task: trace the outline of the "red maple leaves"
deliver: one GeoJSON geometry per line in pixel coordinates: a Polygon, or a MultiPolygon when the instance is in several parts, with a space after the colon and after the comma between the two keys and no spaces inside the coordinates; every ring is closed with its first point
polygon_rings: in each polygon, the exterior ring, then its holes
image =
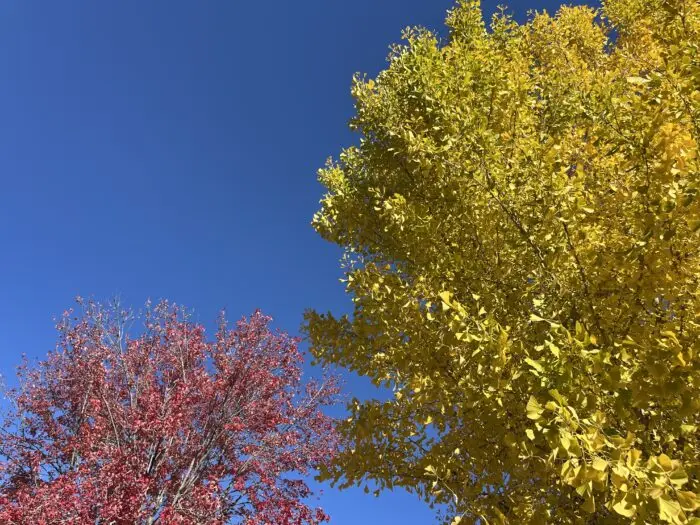
{"type": "Polygon", "coordinates": [[[330,461],[338,444],[331,419],[322,413],[322,407],[332,402],[337,390],[334,380],[300,385],[302,357],[293,338],[269,330],[269,318],[257,312],[231,329],[222,321],[213,341],[206,341],[204,327],[190,322],[177,307],[162,303],[147,311],[143,333],[132,339],[127,333],[131,318],[121,312],[89,304],[83,316],[70,323],[68,313],[59,326],[61,336],[57,349],[35,368],[20,368],[20,387],[9,394],[15,407],[0,436],[0,522],[11,524],[211,524],[244,523],[248,525],[316,524],[327,520],[325,513],[304,503],[312,493],[300,476],[330,461]]]}

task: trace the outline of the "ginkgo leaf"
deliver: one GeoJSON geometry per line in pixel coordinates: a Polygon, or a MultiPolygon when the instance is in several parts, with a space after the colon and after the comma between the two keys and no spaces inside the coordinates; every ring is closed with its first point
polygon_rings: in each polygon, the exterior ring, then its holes
{"type": "Polygon", "coordinates": [[[629,495],[625,494],[624,496],[615,503],[613,505],[613,510],[617,513],[623,516],[628,517],[633,517],[636,513],[636,505],[635,505],[629,501],[629,495]]]}
{"type": "Polygon", "coordinates": [[[662,520],[670,523],[674,523],[676,519],[682,511],[679,503],[670,499],[666,496],[662,496],[657,500],[659,508],[659,516],[662,520]]]}
{"type": "Polygon", "coordinates": [[[532,396],[531,396],[527,404],[526,411],[527,409],[527,417],[531,419],[535,420],[539,419],[544,411],[538,401],[532,396]]]}
{"type": "Polygon", "coordinates": [[[544,368],[541,363],[535,360],[529,358],[525,358],[525,362],[531,366],[533,368],[539,372],[544,372],[544,368]]]}
{"type": "Polygon", "coordinates": [[[682,509],[687,511],[692,512],[700,508],[700,499],[696,493],[688,491],[678,491],[677,493],[678,501],[682,509]]]}
{"type": "Polygon", "coordinates": [[[597,457],[593,460],[592,465],[593,469],[597,470],[602,472],[606,470],[608,466],[608,462],[602,458],[598,457],[597,457]]]}

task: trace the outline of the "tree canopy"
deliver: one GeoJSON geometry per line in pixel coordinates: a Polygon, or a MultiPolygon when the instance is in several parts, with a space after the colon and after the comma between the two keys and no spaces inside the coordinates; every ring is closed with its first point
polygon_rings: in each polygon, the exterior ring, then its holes
{"type": "Polygon", "coordinates": [[[203,326],[191,322],[181,308],[162,303],[147,310],[141,330],[128,313],[90,303],[82,316],[65,315],[59,324],[60,340],[56,350],[37,366],[21,368],[19,386],[8,394],[13,408],[0,433],[0,523],[22,525],[76,524],[211,525],[317,524],[329,519],[322,510],[309,507],[306,499],[312,494],[302,476],[331,460],[338,442],[331,421],[320,409],[334,399],[335,381],[300,383],[301,358],[296,339],[269,330],[270,319],[258,312],[230,329],[223,318],[213,340],[207,340],[203,326]]]}
{"type": "Polygon", "coordinates": [[[449,37],[444,41],[423,28],[405,30],[406,43],[392,47],[387,68],[372,80],[357,74],[352,87],[356,111],[350,126],[361,135],[359,145],[346,148],[319,173],[327,192],[312,224],[323,237],[344,247],[343,267],[355,310],[349,317],[308,312],[306,326],[315,356],[322,362],[344,366],[392,390],[390,400],[351,401],[351,415],[339,428],[351,443],[323,475],[343,485],[402,486],[447,509],[447,523],[700,523],[700,356],[700,207],[697,148],[700,124],[699,5],[695,0],[606,0],[602,8],[563,7],[554,15],[536,12],[522,26],[500,11],[486,27],[478,2],[464,0],[448,14],[449,37]]]}

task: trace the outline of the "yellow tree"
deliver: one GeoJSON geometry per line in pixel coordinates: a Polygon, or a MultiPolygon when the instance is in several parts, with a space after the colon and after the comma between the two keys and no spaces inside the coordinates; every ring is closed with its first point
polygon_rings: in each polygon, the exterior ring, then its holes
{"type": "Polygon", "coordinates": [[[699,5],[696,0],[607,0],[600,11],[584,7],[562,7],[555,16],[537,12],[522,26],[500,13],[486,29],[478,2],[463,1],[448,14],[449,37],[445,43],[423,28],[405,31],[406,44],[393,47],[387,68],[374,79],[357,76],[353,84],[356,112],[351,124],[362,138],[319,172],[328,191],[312,224],[323,237],[343,247],[347,290],[354,302],[354,314],[344,317],[308,312],[305,325],[317,360],[346,367],[392,390],[389,401],[351,401],[350,416],[340,427],[351,443],[325,476],[343,486],[368,483],[381,489],[403,486],[433,504],[448,508],[447,523],[699,523],[700,485],[700,206],[697,147],[700,122],[699,5]]]}

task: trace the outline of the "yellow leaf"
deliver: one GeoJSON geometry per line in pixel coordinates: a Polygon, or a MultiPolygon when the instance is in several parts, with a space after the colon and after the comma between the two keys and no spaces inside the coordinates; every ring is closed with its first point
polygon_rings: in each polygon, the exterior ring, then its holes
{"type": "Polygon", "coordinates": [[[627,78],[627,82],[631,83],[629,84],[642,85],[647,83],[651,80],[648,79],[636,76],[631,76],[627,78]]]}
{"type": "Polygon", "coordinates": [[[619,514],[628,518],[633,517],[636,513],[636,506],[629,501],[630,498],[628,494],[625,494],[622,498],[613,505],[613,510],[619,514]]]}
{"type": "Polygon", "coordinates": [[[598,457],[597,457],[593,460],[592,465],[593,469],[594,469],[598,471],[603,472],[607,469],[608,465],[607,461],[602,458],[598,457]]]}
{"type": "Polygon", "coordinates": [[[700,508],[700,500],[698,499],[698,495],[693,492],[687,491],[677,491],[676,494],[678,498],[678,501],[682,509],[688,511],[692,512],[700,508]]]}
{"type": "Polygon", "coordinates": [[[672,471],[669,475],[669,480],[675,487],[680,488],[689,481],[688,475],[683,468],[679,466],[672,471]]]}
{"type": "Polygon", "coordinates": [[[659,517],[663,520],[671,523],[675,523],[675,520],[681,512],[681,507],[679,503],[670,499],[666,496],[662,496],[657,500],[659,507],[659,517]]]}
{"type": "Polygon", "coordinates": [[[526,409],[527,413],[527,417],[530,419],[536,420],[540,418],[544,410],[538,402],[534,397],[535,396],[530,396],[526,409]]]}
{"type": "Polygon", "coordinates": [[[585,511],[589,513],[591,513],[595,512],[595,500],[593,495],[591,494],[587,494],[585,498],[585,500],[581,508],[585,511]]]}
{"type": "Polygon", "coordinates": [[[441,300],[443,305],[443,309],[447,309],[451,308],[452,299],[453,295],[451,292],[447,291],[443,291],[438,294],[438,295],[441,300]]]}
{"type": "Polygon", "coordinates": [[[550,389],[549,392],[550,396],[554,399],[561,405],[566,405],[565,400],[562,395],[561,395],[557,389],[550,389]]]}
{"type": "Polygon", "coordinates": [[[659,465],[663,468],[664,471],[668,472],[672,470],[673,468],[673,464],[671,459],[665,454],[662,454],[657,457],[657,461],[659,465]]]}
{"type": "Polygon", "coordinates": [[[571,445],[571,441],[570,437],[565,435],[561,435],[560,438],[560,443],[563,449],[568,451],[571,445]]]}
{"type": "Polygon", "coordinates": [[[697,429],[697,425],[684,424],[682,425],[681,426],[681,431],[683,435],[691,435],[695,433],[697,429]]]}
{"type": "Polygon", "coordinates": [[[539,372],[544,372],[544,368],[540,362],[529,358],[525,358],[525,362],[531,366],[533,368],[539,372]]]}
{"type": "Polygon", "coordinates": [[[641,457],[641,451],[637,449],[632,449],[628,452],[627,461],[627,467],[632,468],[636,466],[639,461],[641,457]]]}

